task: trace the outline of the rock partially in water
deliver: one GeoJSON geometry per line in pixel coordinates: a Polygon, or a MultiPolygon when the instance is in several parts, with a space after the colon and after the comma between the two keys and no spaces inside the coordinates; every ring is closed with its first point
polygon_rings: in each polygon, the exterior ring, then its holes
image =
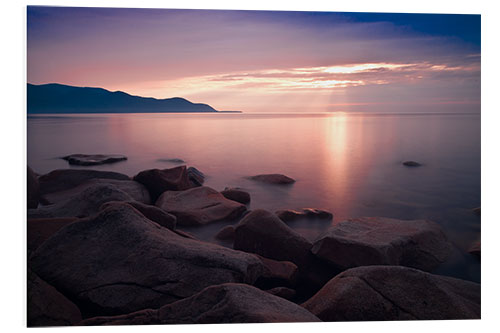
{"type": "Polygon", "coordinates": [[[202,186],[205,180],[205,175],[200,171],[194,167],[189,167],[188,169],[187,167],[187,172],[188,178],[192,186],[190,187],[201,186],[202,186]]]}
{"type": "Polygon", "coordinates": [[[238,202],[242,204],[248,204],[251,200],[250,194],[249,193],[238,188],[228,188],[226,187],[222,192],[221,190],[221,194],[228,199],[231,200],[238,202]]]}
{"type": "Polygon", "coordinates": [[[34,327],[61,326],[67,326],[74,325],[80,322],[82,318],[80,311],[77,306],[70,301],[53,287],[48,284],[40,278],[28,268],[27,275],[27,327],[34,327]]]}
{"type": "Polygon", "coordinates": [[[481,241],[479,240],[472,243],[467,252],[475,256],[479,259],[481,259],[481,241]]]}
{"type": "Polygon", "coordinates": [[[82,192],[86,189],[93,186],[101,184],[108,184],[112,185],[131,196],[135,200],[142,203],[150,204],[151,200],[149,192],[144,185],[135,181],[129,180],[103,179],[90,179],[70,189],[45,194],[43,197],[44,204],[52,204],[61,202],[66,200],[70,197],[74,196],[82,192]]]}
{"type": "Polygon", "coordinates": [[[148,169],[140,172],[132,179],[144,185],[149,191],[151,196],[152,202],[155,202],[162,193],[166,191],[181,191],[193,187],[188,178],[188,174],[185,165],[173,168],[160,170],[161,169],[148,169]]]}
{"type": "Polygon", "coordinates": [[[279,261],[263,257],[257,254],[256,255],[261,261],[264,266],[264,272],[256,283],[259,285],[268,285],[291,286],[295,286],[298,280],[298,268],[295,264],[290,261],[279,261]]]}
{"type": "Polygon", "coordinates": [[[322,236],[316,240],[311,250],[315,255],[343,269],[360,266],[371,265],[403,265],[429,271],[436,267],[447,259],[451,252],[452,247],[442,230],[436,223],[426,220],[401,220],[378,217],[365,217],[345,221],[333,226],[322,236]]]}
{"type": "Polygon", "coordinates": [[[266,183],[271,184],[277,184],[281,185],[286,184],[291,184],[295,182],[295,180],[287,176],[280,174],[259,174],[261,175],[257,175],[248,177],[249,179],[266,183]]]}
{"type": "Polygon", "coordinates": [[[244,205],[225,198],[223,195],[211,188],[203,186],[183,191],[166,191],[157,200],[156,205],[166,211],[176,216],[178,225],[189,226],[203,225],[223,220],[232,220],[241,216],[246,209],[244,205]]]}
{"type": "Polygon", "coordinates": [[[66,160],[71,165],[90,166],[106,164],[115,163],[121,161],[127,160],[127,157],[123,155],[112,155],[94,154],[90,155],[84,154],[74,154],[62,157],[62,159],[66,160]]]}
{"type": "Polygon", "coordinates": [[[225,240],[232,240],[234,239],[235,229],[233,225],[229,225],[220,229],[216,235],[215,236],[216,239],[225,240]]]}
{"type": "Polygon", "coordinates": [[[296,210],[287,209],[285,210],[279,210],[275,212],[276,216],[285,222],[289,222],[301,218],[310,218],[330,220],[333,218],[333,214],[327,211],[313,208],[302,208],[304,209],[296,210]]]}
{"type": "Polygon", "coordinates": [[[138,210],[142,215],[152,221],[157,223],[161,226],[167,228],[171,230],[175,230],[176,226],[176,217],[155,206],[145,204],[135,201],[111,201],[103,204],[98,210],[104,210],[110,207],[118,205],[129,205],[134,208],[138,210]]]}
{"type": "Polygon", "coordinates": [[[100,206],[105,203],[111,201],[133,201],[132,197],[115,186],[110,184],[105,183],[101,184],[97,183],[89,187],[73,196],[68,198],[64,201],[59,202],[48,206],[42,206],[36,209],[28,209],[28,218],[45,218],[68,217],[87,217],[96,214],[99,210],[100,206]]]}
{"type": "Polygon", "coordinates": [[[263,263],[254,255],[212,244],[181,237],[168,229],[162,227],[146,218],[129,205],[116,205],[100,211],[98,215],[73,223],[61,229],[41,245],[31,257],[30,264],[35,273],[69,297],[85,311],[85,316],[124,314],[147,308],[158,308],[164,305],[195,294],[208,286],[229,282],[253,284],[264,271],[263,263]]]}
{"type": "Polygon", "coordinates": [[[424,320],[475,319],[480,319],[480,285],[475,283],[454,278],[430,274],[419,270],[400,266],[366,266],[347,270],[330,280],[319,292],[306,302],[301,305],[324,321],[370,321],[393,320],[409,320],[413,319],[424,320]]]}
{"type": "Polygon", "coordinates": [[[404,166],[411,167],[418,167],[422,165],[422,164],[419,163],[415,161],[406,161],[402,163],[404,166]]]}
{"type": "Polygon", "coordinates": [[[172,158],[168,159],[168,158],[166,159],[159,159],[156,161],[162,162],[179,163],[185,163],[185,161],[181,159],[177,158],[172,158]]]}
{"type": "Polygon", "coordinates": [[[120,173],[107,171],[70,169],[58,169],[39,177],[40,189],[42,195],[57,192],[64,191],[75,187],[92,179],[104,179],[127,180],[131,180],[129,176],[120,173]]]}
{"type": "Polygon", "coordinates": [[[113,317],[100,317],[88,319],[80,324],[85,325],[145,325],[154,324],[158,325],[165,324],[211,324],[234,323],[268,323],[291,322],[319,322],[318,318],[300,306],[285,299],[245,284],[226,283],[208,287],[197,294],[185,299],[164,306],[157,310],[144,310],[125,315],[113,317]]]}
{"type": "Polygon", "coordinates": [[[40,187],[38,179],[38,177],[30,167],[28,165],[27,170],[27,208],[30,209],[37,208],[40,198],[40,187]]]}
{"type": "Polygon", "coordinates": [[[78,220],[77,218],[73,217],[67,218],[32,218],[27,220],[27,247],[28,251],[34,251],[44,242],[48,239],[60,229],[78,220]]]}

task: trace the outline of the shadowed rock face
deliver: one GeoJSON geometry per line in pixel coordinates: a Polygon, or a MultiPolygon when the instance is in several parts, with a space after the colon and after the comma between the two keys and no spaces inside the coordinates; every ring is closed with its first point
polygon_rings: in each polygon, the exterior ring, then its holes
{"type": "Polygon", "coordinates": [[[248,180],[249,179],[266,183],[273,184],[280,184],[282,185],[287,184],[291,184],[295,182],[295,180],[291,178],[281,174],[260,174],[262,175],[257,175],[248,177],[248,180]]]}
{"type": "Polygon", "coordinates": [[[461,319],[480,319],[480,284],[448,277],[435,275],[407,267],[397,266],[367,266],[350,269],[338,275],[328,282],[319,292],[306,302],[302,306],[310,311],[324,321],[411,320],[409,319],[430,320],[461,319]]]}
{"type": "Polygon", "coordinates": [[[287,209],[285,210],[279,210],[275,212],[278,218],[285,222],[289,222],[295,220],[299,218],[310,218],[330,220],[333,218],[333,214],[327,211],[313,208],[302,208],[304,209],[296,210],[287,209]]]}
{"type": "Polygon", "coordinates": [[[225,198],[238,202],[242,204],[246,204],[250,202],[251,198],[249,193],[239,189],[235,188],[225,188],[221,193],[225,198]]]}
{"type": "Polygon", "coordinates": [[[211,188],[203,186],[183,191],[166,191],[157,200],[156,205],[171,214],[177,216],[177,224],[186,226],[201,225],[223,220],[231,220],[240,217],[246,210],[245,206],[232,200],[226,199],[223,195],[211,188]]]}
{"type": "Polygon", "coordinates": [[[233,240],[234,238],[235,229],[233,225],[229,225],[220,229],[218,233],[215,236],[216,239],[225,240],[233,240]]]}
{"type": "Polygon", "coordinates": [[[352,219],[339,223],[331,228],[313,244],[311,251],[317,256],[343,269],[368,265],[403,265],[429,271],[446,260],[451,252],[451,245],[441,229],[436,223],[426,220],[401,220],[377,217],[352,219]]]}
{"type": "Polygon", "coordinates": [[[479,240],[474,242],[473,242],[469,248],[467,252],[475,256],[479,259],[481,258],[481,241],[479,240]]]}
{"type": "Polygon", "coordinates": [[[129,205],[134,208],[138,210],[142,215],[150,220],[159,224],[160,226],[165,227],[171,230],[175,230],[176,224],[176,217],[170,214],[155,206],[149,205],[134,201],[128,201],[124,202],[116,201],[110,201],[102,205],[99,210],[104,210],[110,207],[121,205],[129,205]]]}
{"type": "Polygon", "coordinates": [[[317,317],[298,305],[279,297],[245,284],[227,283],[206,288],[199,293],[190,297],[162,307],[157,310],[145,310],[117,317],[103,317],[93,318],[83,321],[81,325],[133,325],[156,324],[198,324],[221,323],[262,323],[285,322],[315,322],[320,321],[317,317]]]}
{"type": "Polygon", "coordinates": [[[111,201],[133,201],[133,198],[113,185],[104,183],[102,184],[96,184],[88,187],[83,191],[73,196],[68,198],[64,201],[56,203],[52,205],[39,207],[38,209],[32,209],[28,210],[28,218],[45,218],[68,217],[87,217],[96,214],[99,210],[100,206],[105,203],[111,201]]]}
{"type": "Polygon", "coordinates": [[[107,171],[89,170],[67,169],[59,169],[39,177],[40,189],[42,195],[67,190],[75,187],[91,179],[105,179],[126,180],[130,180],[129,176],[120,173],[107,171]]]}
{"type": "Polygon", "coordinates": [[[28,165],[27,170],[27,207],[28,209],[37,208],[39,202],[40,196],[40,186],[38,181],[38,177],[28,165]]]}
{"type": "Polygon", "coordinates": [[[48,218],[28,219],[27,224],[27,245],[28,251],[33,251],[37,249],[40,245],[54,234],[60,229],[67,225],[73,223],[79,219],[72,217],[67,218],[48,218]]]}
{"type": "Polygon", "coordinates": [[[62,159],[66,160],[71,165],[89,166],[106,164],[115,163],[121,161],[127,160],[127,157],[123,155],[109,155],[95,154],[91,155],[81,154],[74,154],[62,157],[62,159]]]}
{"type": "Polygon", "coordinates": [[[156,308],[192,295],[211,285],[229,282],[254,283],[264,270],[262,263],[256,256],[216,245],[184,238],[147,219],[130,206],[124,204],[110,207],[102,211],[97,215],[71,224],[60,230],[41,245],[31,257],[30,264],[34,272],[76,302],[87,315],[111,315],[128,313],[146,308],[156,308]]]}
{"type": "Polygon", "coordinates": [[[160,170],[161,169],[153,169],[142,171],[132,178],[134,180],[144,185],[149,190],[153,203],[164,191],[179,191],[188,189],[194,186],[189,182],[186,166],[181,166],[173,168],[160,170]]]}

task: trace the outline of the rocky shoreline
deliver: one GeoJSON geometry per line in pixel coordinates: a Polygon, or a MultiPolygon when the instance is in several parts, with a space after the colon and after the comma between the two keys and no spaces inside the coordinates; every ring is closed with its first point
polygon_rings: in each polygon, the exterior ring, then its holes
{"type": "MultiPolygon", "coordinates": [[[[313,208],[281,210],[274,213],[259,209],[249,211],[250,194],[239,188],[226,188],[220,192],[204,185],[205,175],[195,168],[182,165],[174,168],[143,170],[133,177],[115,172],[80,169],[60,169],[40,176],[28,167],[28,228],[28,326],[185,324],[204,323],[292,322],[433,319],[480,319],[480,284],[463,280],[432,274],[433,270],[448,259],[452,246],[440,226],[429,220],[398,220],[380,217],[351,219],[335,225],[312,243],[286,225],[297,218],[332,219],[333,213],[313,208]],[[222,228],[216,237],[233,243],[232,248],[200,240],[184,231],[181,227],[197,227],[220,221],[232,221],[231,225],[222,228]]],[[[252,180],[289,187],[296,180],[281,174],[248,176],[252,180]]],[[[480,258],[480,245],[473,253],[480,258]]]]}

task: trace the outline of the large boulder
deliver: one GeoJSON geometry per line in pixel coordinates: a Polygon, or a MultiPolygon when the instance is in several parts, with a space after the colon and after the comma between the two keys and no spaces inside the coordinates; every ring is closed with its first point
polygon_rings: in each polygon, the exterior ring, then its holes
{"type": "Polygon", "coordinates": [[[202,186],[183,191],[166,191],[160,196],[156,202],[157,206],[177,217],[177,224],[186,226],[201,225],[223,220],[232,220],[241,216],[246,210],[246,206],[231,200],[227,199],[220,193],[209,187],[202,186]]]}
{"type": "Polygon", "coordinates": [[[111,201],[105,203],[101,206],[99,210],[103,210],[113,206],[120,205],[129,205],[137,210],[143,215],[150,220],[155,222],[162,226],[167,228],[171,230],[175,230],[176,226],[176,217],[155,206],[149,205],[134,201],[124,201],[126,202],[118,201],[111,201]]]}
{"type": "Polygon", "coordinates": [[[54,234],[60,229],[67,225],[79,220],[73,216],[68,218],[36,218],[27,220],[27,247],[28,251],[34,251],[44,242],[54,234]]]}
{"type": "Polygon", "coordinates": [[[27,170],[27,208],[30,209],[37,208],[40,198],[40,186],[38,181],[38,177],[28,165],[27,170]]]}
{"type": "Polygon", "coordinates": [[[35,273],[69,297],[85,312],[85,316],[96,315],[112,315],[128,313],[147,308],[156,308],[192,295],[211,285],[232,282],[253,284],[260,276],[264,269],[263,264],[256,256],[209,243],[184,238],[146,218],[131,206],[123,204],[109,207],[90,218],[82,219],[63,228],[42,244],[30,258],[30,265],[35,273]]]}
{"type": "Polygon", "coordinates": [[[133,198],[113,185],[104,183],[102,184],[96,184],[89,187],[73,196],[68,198],[64,201],[59,202],[52,205],[42,206],[37,209],[32,209],[28,210],[28,218],[44,218],[67,217],[87,217],[96,214],[99,210],[100,206],[105,203],[111,201],[133,201],[133,198]]]}
{"type": "Polygon", "coordinates": [[[54,288],[41,279],[28,268],[27,277],[27,327],[59,326],[65,326],[74,325],[80,322],[82,318],[80,311],[75,304],[70,301],[63,295],[54,288]]]}
{"type": "Polygon", "coordinates": [[[290,222],[302,218],[306,218],[321,219],[330,220],[333,218],[333,214],[327,211],[314,208],[301,208],[303,209],[293,210],[291,209],[279,210],[275,212],[276,216],[285,222],[290,222]]]}
{"type": "Polygon", "coordinates": [[[266,183],[271,184],[279,184],[277,185],[291,184],[295,182],[295,180],[287,176],[280,174],[259,174],[261,175],[257,175],[248,177],[248,179],[249,179],[266,183]]]}
{"type": "Polygon", "coordinates": [[[251,198],[249,193],[238,188],[225,188],[221,193],[225,198],[238,202],[242,204],[247,204],[250,202],[251,198]]]}
{"type": "Polygon", "coordinates": [[[74,154],[62,157],[62,159],[66,160],[70,165],[89,166],[107,164],[127,160],[127,157],[123,155],[112,155],[94,154],[90,155],[84,154],[74,154]]]}
{"type": "Polygon", "coordinates": [[[87,319],[80,325],[117,325],[182,324],[263,323],[292,322],[316,322],[320,321],[317,317],[298,305],[279,297],[245,284],[228,283],[209,287],[190,297],[164,306],[157,310],[148,309],[125,315],[112,317],[100,317],[87,319]]]}
{"type": "Polygon", "coordinates": [[[91,179],[72,188],[56,192],[48,193],[43,196],[43,200],[44,204],[52,204],[64,201],[69,197],[73,196],[81,192],[90,187],[100,184],[111,184],[129,195],[135,200],[149,205],[151,202],[149,191],[140,183],[130,180],[102,179],[91,179]]]}
{"type": "Polygon", "coordinates": [[[263,273],[259,279],[256,283],[259,286],[265,287],[284,286],[295,286],[297,282],[298,276],[298,267],[293,263],[289,261],[279,261],[271,259],[256,255],[261,261],[264,267],[263,273]]]}
{"type": "Polygon", "coordinates": [[[160,170],[161,169],[151,169],[142,171],[133,177],[134,180],[144,185],[149,190],[153,203],[164,191],[179,191],[188,189],[194,187],[189,180],[187,171],[185,165],[172,168],[160,170]]]}
{"type": "Polygon", "coordinates": [[[430,271],[448,258],[452,248],[441,228],[434,222],[426,220],[401,220],[378,217],[368,217],[347,220],[332,227],[325,234],[315,241],[311,250],[315,255],[329,262],[342,269],[368,265],[402,265],[430,271]]]}
{"type": "Polygon", "coordinates": [[[216,239],[223,240],[234,240],[235,228],[233,225],[227,225],[219,230],[215,236],[216,239]]]}
{"type": "Polygon", "coordinates": [[[129,176],[120,173],[107,171],[72,169],[58,169],[39,177],[40,189],[42,195],[50,193],[64,191],[75,187],[91,179],[105,179],[126,180],[130,180],[129,176]]]}
{"type": "Polygon", "coordinates": [[[324,321],[354,321],[407,320],[411,319],[428,320],[463,319],[480,319],[480,285],[475,283],[454,278],[430,274],[419,270],[400,266],[366,266],[347,270],[332,279],[315,295],[301,306],[307,309],[324,321]]]}
{"type": "Polygon", "coordinates": [[[267,211],[259,209],[253,211],[248,214],[236,225],[233,249],[259,254],[264,257],[284,261],[290,261],[296,264],[300,267],[306,263],[309,251],[312,245],[309,241],[286,225],[286,224],[273,214],[267,211]]]}

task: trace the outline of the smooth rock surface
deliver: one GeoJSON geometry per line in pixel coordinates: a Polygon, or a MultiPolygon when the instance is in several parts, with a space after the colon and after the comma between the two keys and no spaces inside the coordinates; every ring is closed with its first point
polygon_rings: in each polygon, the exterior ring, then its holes
{"type": "Polygon", "coordinates": [[[139,211],[143,215],[150,220],[159,224],[160,226],[165,227],[171,230],[175,230],[176,226],[176,217],[155,206],[149,205],[144,204],[136,201],[111,201],[103,204],[98,210],[103,210],[113,206],[120,205],[129,205],[139,211]]]}
{"type": "Polygon", "coordinates": [[[178,225],[188,226],[203,225],[214,222],[224,220],[232,220],[241,216],[246,209],[244,205],[225,198],[222,194],[209,187],[202,186],[183,191],[165,191],[158,199],[155,205],[176,216],[178,225]]]}
{"type": "Polygon", "coordinates": [[[295,180],[287,176],[280,174],[260,174],[262,175],[257,175],[248,177],[249,179],[266,183],[273,184],[291,184],[295,182],[295,180]]]}
{"type": "Polygon", "coordinates": [[[298,268],[295,264],[290,261],[279,261],[263,257],[257,254],[256,255],[262,263],[264,267],[263,273],[259,279],[256,283],[260,285],[268,285],[293,286],[297,283],[298,277],[298,268]]]}
{"type": "Polygon", "coordinates": [[[104,179],[127,180],[131,180],[129,176],[116,172],[92,170],[72,169],[58,169],[39,177],[40,189],[42,195],[55,192],[63,191],[77,186],[91,179],[104,179]]]}
{"type": "Polygon", "coordinates": [[[68,217],[87,217],[96,214],[101,206],[103,204],[110,201],[133,201],[133,198],[113,185],[104,183],[100,184],[98,183],[89,187],[73,196],[68,198],[64,201],[59,202],[52,205],[42,206],[37,209],[32,209],[28,210],[28,218],[45,218],[68,217]]]}
{"type": "Polygon", "coordinates": [[[238,202],[242,204],[248,204],[251,200],[250,194],[247,192],[237,188],[225,188],[221,193],[225,198],[238,202]]]}
{"type": "Polygon", "coordinates": [[[310,218],[330,220],[333,218],[333,214],[327,211],[313,208],[303,208],[299,210],[293,210],[289,209],[283,210],[279,210],[275,212],[276,216],[285,222],[289,222],[301,218],[310,218]]]}
{"type": "Polygon", "coordinates": [[[173,168],[160,170],[161,169],[151,169],[142,171],[133,177],[133,180],[143,184],[149,191],[151,196],[152,202],[155,202],[162,193],[166,191],[180,191],[188,189],[194,186],[189,182],[187,170],[185,165],[173,168]]]}
{"type": "Polygon", "coordinates": [[[83,321],[81,325],[136,325],[159,324],[184,324],[253,323],[300,322],[316,322],[320,320],[309,312],[298,305],[279,297],[245,284],[228,283],[209,287],[190,297],[162,307],[157,310],[145,310],[121,316],[93,318],[83,321]]]}
{"type": "Polygon", "coordinates": [[[436,223],[426,220],[401,220],[378,217],[366,217],[347,220],[339,223],[330,228],[326,233],[315,241],[311,250],[315,255],[343,269],[360,266],[373,265],[403,265],[429,271],[436,267],[447,259],[451,252],[452,247],[442,230],[436,223]]]}
{"type": "Polygon", "coordinates": [[[28,251],[34,251],[44,242],[54,234],[60,229],[67,225],[79,220],[73,216],[68,218],[36,218],[27,220],[27,247],[28,251]]]}
{"type": "Polygon", "coordinates": [[[330,280],[319,292],[306,302],[302,306],[310,311],[324,321],[355,321],[406,320],[414,319],[425,320],[468,319],[480,319],[480,285],[472,282],[443,276],[435,275],[411,268],[399,266],[366,266],[347,270],[330,280]]]}
{"type": "Polygon", "coordinates": [[[270,289],[266,290],[264,290],[272,295],[283,298],[288,300],[292,300],[296,295],[296,291],[290,288],[284,287],[277,287],[270,289]]]}
{"type": "Polygon", "coordinates": [[[32,169],[28,166],[27,169],[27,208],[30,209],[37,208],[40,198],[40,186],[38,181],[38,177],[32,169]]]}
{"type": "Polygon", "coordinates": [[[260,276],[265,268],[259,259],[253,255],[212,244],[181,237],[168,229],[162,227],[146,218],[129,205],[117,205],[101,211],[98,215],[75,222],[60,230],[41,245],[31,257],[30,262],[33,271],[46,281],[76,302],[87,318],[91,315],[112,315],[128,313],[147,308],[158,308],[164,305],[192,295],[211,285],[232,282],[253,284],[260,276]]]}
{"type": "Polygon", "coordinates": [[[234,240],[235,228],[233,225],[229,225],[220,229],[218,232],[215,236],[216,239],[225,240],[234,240]]]}
{"type": "Polygon", "coordinates": [[[90,155],[84,154],[74,154],[62,157],[65,160],[72,165],[89,166],[106,164],[115,163],[121,161],[127,160],[127,157],[123,155],[112,155],[94,154],[90,155]]]}

